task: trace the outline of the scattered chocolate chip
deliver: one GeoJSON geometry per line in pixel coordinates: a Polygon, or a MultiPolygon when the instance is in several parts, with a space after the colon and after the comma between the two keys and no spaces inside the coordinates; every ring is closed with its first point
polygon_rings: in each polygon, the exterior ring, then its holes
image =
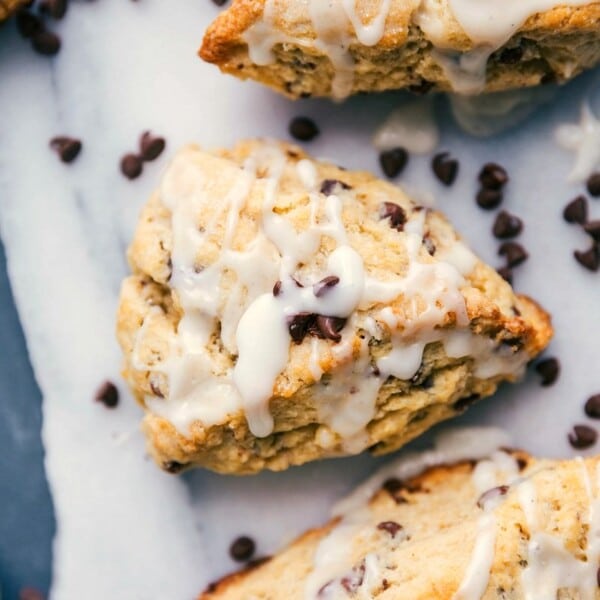
{"type": "Polygon", "coordinates": [[[472,394],[456,401],[453,405],[454,410],[458,412],[462,412],[480,399],[480,394],[472,394]]]}
{"type": "Polygon", "coordinates": [[[484,188],[497,190],[502,188],[508,182],[509,178],[505,169],[501,166],[494,163],[487,163],[480,172],[478,177],[480,182],[484,188]]]}
{"type": "Polygon", "coordinates": [[[393,178],[400,174],[405,167],[408,161],[408,152],[403,148],[397,148],[387,151],[381,152],[379,156],[379,161],[384,174],[389,178],[393,178]]]}
{"type": "Polygon", "coordinates": [[[283,281],[279,280],[274,284],[272,295],[276,297],[280,295],[282,286],[282,282],[283,281]]]}
{"type": "Polygon", "coordinates": [[[401,490],[405,488],[404,484],[401,479],[395,478],[390,478],[385,480],[382,486],[382,490],[383,489],[393,496],[401,490]]]}
{"type": "Polygon", "coordinates": [[[166,461],[162,466],[164,470],[172,474],[176,474],[180,472],[184,469],[185,465],[176,461],[166,461]]]}
{"type": "Polygon", "coordinates": [[[32,37],[32,46],[37,53],[47,56],[51,56],[55,55],[59,52],[61,45],[60,37],[54,33],[46,30],[42,30],[35,33],[32,37]]]}
{"type": "Polygon", "coordinates": [[[35,15],[27,10],[21,10],[17,12],[16,21],[17,28],[21,36],[27,39],[32,37],[39,32],[43,30],[43,22],[35,15]]]}
{"type": "Polygon", "coordinates": [[[142,135],[140,139],[140,155],[143,161],[154,161],[164,151],[166,143],[164,138],[152,136],[150,132],[146,131],[142,135]]]}
{"type": "Polygon", "coordinates": [[[341,585],[348,593],[354,593],[362,585],[364,578],[366,568],[364,559],[359,565],[353,567],[351,574],[344,577],[340,580],[341,585]]]}
{"type": "Polygon", "coordinates": [[[501,51],[499,58],[499,62],[503,64],[514,65],[520,62],[523,56],[523,50],[521,46],[516,46],[511,48],[506,48],[501,51]]]}
{"type": "Polygon", "coordinates": [[[82,148],[82,144],[80,140],[64,136],[58,136],[50,139],[50,147],[57,152],[62,162],[67,163],[73,162],[80,152],[82,148]]]}
{"type": "Polygon", "coordinates": [[[383,219],[390,218],[390,226],[398,231],[402,231],[407,220],[406,213],[402,207],[394,203],[388,202],[384,202],[381,206],[379,212],[380,217],[383,219]]]}
{"type": "Polygon", "coordinates": [[[587,197],[580,195],[568,203],[563,212],[563,216],[566,221],[570,223],[584,224],[587,221],[588,209],[587,197]]]}
{"type": "Polygon", "coordinates": [[[513,273],[511,268],[507,266],[496,269],[498,273],[506,282],[507,282],[512,285],[513,281],[513,273]]]}
{"type": "Polygon", "coordinates": [[[44,600],[44,596],[42,592],[30,586],[22,588],[19,592],[19,600],[44,600]]]}
{"type": "Polygon", "coordinates": [[[240,536],[232,542],[229,549],[229,553],[232,559],[238,562],[245,562],[251,559],[255,552],[256,546],[254,540],[247,536],[240,536]]]}
{"type": "Polygon", "coordinates": [[[429,233],[428,233],[423,237],[422,242],[428,252],[431,256],[434,256],[436,252],[436,248],[435,244],[431,238],[429,233]]]}
{"type": "Polygon", "coordinates": [[[524,458],[523,457],[519,457],[518,459],[517,457],[517,464],[519,471],[523,471],[528,465],[528,461],[524,458]]]}
{"type": "Polygon", "coordinates": [[[546,387],[554,384],[560,375],[560,364],[557,358],[551,357],[539,361],[535,366],[535,370],[541,377],[541,385],[546,387]]]}
{"type": "Polygon", "coordinates": [[[527,260],[528,254],[521,244],[510,241],[501,244],[498,253],[501,256],[505,256],[507,261],[507,265],[512,268],[521,264],[527,260]]]}
{"type": "Polygon", "coordinates": [[[600,219],[598,220],[593,220],[586,223],[583,227],[586,233],[590,235],[596,242],[600,242],[600,219]]]}
{"type": "Polygon", "coordinates": [[[479,207],[485,210],[492,210],[496,208],[501,204],[503,197],[502,192],[499,190],[485,188],[481,188],[477,194],[476,198],[476,202],[479,207]]]}
{"type": "Polygon", "coordinates": [[[449,158],[450,156],[448,152],[443,152],[434,156],[432,163],[432,169],[437,178],[446,186],[450,186],[455,181],[459,168],[459,164],[457,160],[449,158]]]}
{"type": "Polygon", "coordinates": [[[315,328],[316,315],[312,313],[302,312],[292,317],[288,324],[288,330],[292,339],[296,344],[300,344],[304,339],[311,329],[315,328]]]}
{"type": "Polygon", "coordinates": [[[506,211],[501,211],[497,216],[493,226],[493,232],[494,236],[500,239],[512,238],[518,236],[521,232],[523,228],[523,222],[516,216],[511,214],[506,211]]]}
{"type": "Polygon", "coordinates": [[[50,16],[55,19],[60,20],[65,16],[67,10],[68,4],[67,0],[44,0],[39,6],[41,12],[50,16]]]}
{"type": "Polygon", "coordinates": [[[319,298],[326,294],[329,289],[337,285],[340,281],[339,277],[333,275],[324,278],[313,286],[313,292],[315,296],[319,298]]]}
{"type": "Polygon", "coordinates": [[[485,508],[485,504],[492,499],[497,497],[506,495],[509,490],[509,485],[500,485],[502,486],[495,487],[488,490],[482,494],[477,501],[477,506],[482,509],[485,508]]]}
{"type": "Polygon", "coordinates": [[[312,119],[305,117],[296,117],[289,123],[289,132],[291,136],[300,141],[310,141],[316,137],[319,133],[319,129],[312,119]]]}
{"type": "Polygon", "coordinates": [[[341,340],[341,336],[340,332],[346,324],[346,319],[342,318],[327,316],[323,316],[319,315],[317,318],[317,325],[320,332],[325,339],[329,339],[335,342],[339,342],[341,340]]]}
{"type": "Polygon", "coordinates": [[[587,416],[596,419],[600,419],[600,394],[595,394],[586,401],[584,409],[587,416]]]}
{"type": "Polygon", "coordinates": [[[137,155],[130,153],[124,156],[121,160],[120,166],[122,174],[130,180],[135,179],[141,175],[143,168],[143,163],[141,158],[137,155]]]}
{"type": "Polygon", "coordinates": [[[394,521],[385,521],[381,522],[377,525],[377,529],[383,531],[387,532],[392,538],[395,538],[396,534],[404,528],[400,524],[394,521]]]}
{"type": "Polygon", "coordinates": [[[587,181],[587,189],[590,194],[595,197],[600,197],[600,172],[596,172],[591,175],[590,176],[587,181]]]}
{"type": "Polygon", "coordinates": [[[585,449],[595,444],[597,437],[597,431],[586,425],[575,425],[569,434],[568,439],[571,446],[577,449],[585,449]]]}
{"type": "Polygon", "coordinates": [[[152,392],[155,396],[160,398],[164,398],[164,395],[162,391],[157,383],[153,381],[150,381],[150,388],[152,392]]]}
{"type": "Polygon", "coordinates": [[[577,250],[573,253],[575,258],[582,266],[590,271],[595,272],[600,268],[600,251],[597,243],[594,243],[589,249],[585,251],[581,251],[577,250]]]}
{"type": "Polygon", "coordinates": [[[100,402],[107,408],[114,408],[118,405],[119,399],[118,389],[116,387],[113,383],[109,381],[105,381],[98,389],[95,395],[95,401],[100,402]]]}
{"type": "Polygon", "coordinates": [[[320,189],[321,193],[328,196],[332,194],[338,187],[344,190],[348,190],[352,189],[351,186],[342,181],[334,179],[327,179],[322,182],[320,189]]]}

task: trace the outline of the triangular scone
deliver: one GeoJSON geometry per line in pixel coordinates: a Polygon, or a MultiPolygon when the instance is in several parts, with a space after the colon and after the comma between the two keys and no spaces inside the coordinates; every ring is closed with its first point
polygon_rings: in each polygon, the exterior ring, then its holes
{"type": "Polygon", "coordinates": [[[521,452],[498,450],[485,459],[430,467],[417,477],[397,478],[420,467],[443,462],[443,453],[427,453],[425,462],[418,455],[387,470],[387,478],[377,476],[357,497],[341,505],[334,520],[322,528],[309,531],[276,556],[213,584],[200,596],[200,600],[350,600],[542,600],[592,600],[600,598],[598,579],[600,560],[600,458],[558,461],[535,459],[521,452]]]}
{"type": "Polygon", "coordinates": [[[528,298],[516,296],[504,280],[469,251],[441,214],[413,204],[399,188],[363,172],[349,172],[330,164],[313,161],[296,146],[258,141],[242,142],[232,150],[210,153],[188,146],[176,156],[143,212],[129,255],[134,274],[123,283],[118,320],[118,336],[125,355],[125,376],[146,411],[144,426],[154,458],[168,471],[198,464],[224,473],[251,473],[266,469],[278,470],[324,457],[370,451],[381,454],[394,450],[439,421],[461,413],[470,402],[493,393],[501,380],[517,380],[528,361],[546,346],[552,333],[548,315],[528,298]]]}
{"type": "Polygon", "coordinates": [[[238,77],[255,79],[290,97],[329,96],[340,98],[354,93],[406,88],[419,93],[435,90],[452,90],[467,94],[524,87],[552,81],[565,81],[600,62],[600,2],[581,0],[550,0],[501,2],[493,0],[308,0],[301,2],[290,0],[234,0],[232,6],[223,12],[207,30],[200,52],[203,59],[238,77]]]}

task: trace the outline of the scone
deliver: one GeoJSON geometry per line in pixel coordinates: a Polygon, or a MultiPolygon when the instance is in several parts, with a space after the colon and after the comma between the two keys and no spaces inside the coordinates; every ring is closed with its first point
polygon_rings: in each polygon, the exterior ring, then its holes
{"type": "Polygon", "coordinates": [[[200,600],[339,600],[351,599],[416,600],[589,600],[600,598],[598,577],[600,562],[600,458],[557,461],[532,458],[523,452],[498,450],[478,461],[465,460],[449,465],[442,450],[402,461],[386,470],[386,477],[377,477],[337,510],[335,518],[324,527],[308,532],[274,557],[212,585],[200,596],[200,600]],[[430,467],[414,477],[419,468],[430,467]]]}
{"type": "Polygon", "coordinates": [[[0,0],[0,22],[3,21],[13,14],[20,7],[26,5],[26,0],[0,0]]]}
{"type": "Polygon", "coordinates": [[[218,17],[206,32],[200,53],[203,59],[238,77],[255,79],[291,97],[328,96],[342,98],[354,93],[406,89],[421,93],[433,90],[452,91],[469,94],[525,87],[551,81],[563,82],[600,62],[600,3],[587,0],[525,0],[508,2],[467,0],[310,0],[303,2],[288,0],[235,0],[232,6],[218,17]]]}
{"type": "Polygon", "coordinates": [[[125,356],[124,375],[146,410],[143,426],[156,461],[170,472],[197,465],[226,473],[253,473],[263,469],[280,470],[317,459],[369,450],[377,454],[393,451],[439,421],[461,413],[469,403],[493,393],[500,381],[518,379],[528,361],[546,346],[552,333],[548,315],[528,298],[515,295],[507,283],[468,249],[441,214],[413,204],[399,188],[363,172],[351,172],[327,163],[314,162],[295,145],[249,140],[231,150],[208,153],[194,147],[184,148],[173,160],[161,184],[144,209],[129,254],[133,275],[123,283],[118,316],[118,337],[125,356]]]}

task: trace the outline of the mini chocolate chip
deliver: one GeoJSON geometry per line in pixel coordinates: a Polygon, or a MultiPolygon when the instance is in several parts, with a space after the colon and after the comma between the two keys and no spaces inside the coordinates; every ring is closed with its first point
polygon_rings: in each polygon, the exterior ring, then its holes
{"type": "Polygon", "coordinates": [[[327,179],[322,182],[320,189],[321,193],[328,196],[334,193],[335,189],[339,187],[343,190],[348,190],[352,189],[351,186],[342,181],[334,179],[327,179]]]}
{"type": "Polygon", "coordinates": [[[596,220],[593,220],[586,223],[583,227],[586,233],[590,235],[596,242],[600,242],[600,219],[596,220]]]}
{"type": "Polygon", "coordinates": [[[44,600],[44,596],[42,592],[30,586],[22,588],[19,592],[19,597],[18,595],[19,600],[44,600]]]}
{"type": "Polygon", "coordinates": [[[597,434],[596,430],[586,425],[574,425],[572,432],[569,433],[568,438],[569,442],[573,448],[580,449],[585,449],[590,447],[596,443],[597,438],[597,434]]]}
{"type": "Polygon", "coordinates": [[[150,388],[153,394],[158,397],[160,398],[164,398],[164,395],[162,391],[157,383],[153,381],[150,381],[150,388]]]}
{"type": "Polygon", "coordinates": [[[146,131],[142,135],[140,139],[140,154],[143,161],[154,161],[164,151],[166,143],[164,138],[152,136],[150,132],[146,131]]]}
{"type": "Polygon", "coordinates": [[[396,148],[388,151],[381,152],[379,156],[379,161],[384,174],[389,178],[394,178],[402,172],[408,161],[408,152],[403,148],[396,148]]]}
{"type": "Polygon", "coordinates": [[[309,330],[315,326],[316,318],[315,314],[306,312],[302,312],[292,317],[288,323],[288,329],[291,339],[297,344],[301,343],[309,332],[309,330]]]}
{"type": "Polygon", "coordinates": [[[535,370],[541,377],[541,385],[546,387],[554,384],[557,380],[560,374],[560,363],[557,358],[551,357],[539,361],[535,366],[535,370]]]}
{"type": "Polygon", "coordinates": [[[435,244],[431,238],[429,233],[428,233],[423,237],[422,242],[428,252],[431,256],[434,256],[436,252],[436,248],[435,244]]]}
{"type": "Polygon", "coordinates": [[[141,158],[137,155],[130,153],[124,156],[121,160],[120,166],[122,174],[130,180],[135,179],[141,175],[143,168],[143,163],[141,158]]]}
{"type": "Polygon", "coordinates": [[[479,207],[485,210],[492,210],[496,208],[501,204],[503,197],[502,192],[498,190],[486,188],[481,188],[477,194],[476,198],[476,202],[479,207]]]}
{"type": "Polygon", "coordinates": [[[366,568],[364,558],[360,564],[352,568],[351,574],[344,577],[340,580],[341,585],[347,592],[351,593],[355,592],[361,586],[363,582],[366,568]]]}
{"type": "Polygon", "coordinates": [[[398,523],[394,521],[384,521],[377,524],[377,529],[383,531],[387,532],[392,538],[395,538],[396,534],[404,528],[398,523]]]}
{"type": "Polygon", "coordinates": [[[509,485],[502,485],[490,489],[484,492],[479,498],[476,503],[479,508],[483,509],[488,501],[494,498],[499,496],[503,496],[507,494],[509,490],[509,485]]]}
{"type": "Polygon", "coordinates": [[[600,419],[600,394],[595,394],[586,401],[584,409],[587,416],[596,419],[600,419]]]}
{"type": "Polygon", "coordinates": [[[58,20],[62,19],[65,15],[67,10],[68,4],[67,0],[44,0],[39,6],[41,13],[47,14],[53,18],[58,20]]]}
{"type": "Polygon", "coordinates": [[[517,464],[519,471],[523,471],[527,466],[528,465],[528,461],[524,458],[523,457],[519,457],[518,459],[517,457],[517,464]]]}
{"type": "Polygon", "coordinates": [[[272,294],[276,297],[280,295],[282,286],[282,282],[283,281],[279,280],[274,284],[272,294]]]}
{"type": "Polygon", "coordinates": [[[390,218],[390,226],[398,231],[402,231],[407,220],[406,213],[402,207],[394,203],[388,202],[384,202],[381,206],[379,212],[380,217],[383,219],[390,218]]]}
{"type": "Polygon", "coordinates": [[[55,55],[60,51],[61,43],[59,36],[52,32],[46,30],[42,30],[35,33],[32,37],[32,46],[37,53],[47,56],[51,56],[55,55]]]}
{"type": "Polygon", "coordinates": [[[247,536],[240,536],[232,542],[229,549],[229,553],[232,559],[238,562],[245,562],[251,559],[255,552],[256,546],[254,540],[247,536]]]}
{"type": "Polygon", "coordinates": [[[392,477],[384,481],[382,488],[383,489],[393,496],[398,492],[406,487],[400,479],[392,477]]]}
{"type": "Polygon", "coordinates": [[[82,148],[82,144],[80,140],[64,136],[58,136],[51,139],[49,144],[51,148],[57,152],[62,162],[67,163],[73,162],[80,152],[82,148]]]}
{"type": "Polygon", "coordinates": [[[185,465],[179,462],[175,461],[165,461],[162,466],[164,470],[172,474],[176,474],[180,472],[184,469],[185,465]]]}
{"type": "Polygon", "coordinates": [[[458,412],[462,412],[472,405],[480,399],[480,394],[472,394],[456,401],[453,405],[454,410],[458,412]]]}
{"type": "Polygon", "coordinates": [[[501,256],[505,256],[507,261],[507,265],[512,268],[521,264],[527,260],[528,254],[521,244],[510,241],[501,244],[497,253],[501,256]]]}
{"type": "Polygon", "coordinates": [[[294,138],[301,141],[310,141],[319,135],[319,129],[313,120],[307,117],[298,116],[292,119],[289,125],[289,133],[294,138]]]}
{"type": "Polygon", "coordinates": [[[432,163],[432,169],[437,178],[446,186],[450,186],[455,181],[459,168],[459,164],[457,160],[449,158],[450,156],[448,152],[443,152],[434,156],[432,163]]]}
{"type": "Polygon", "coordinates": [[[494,236],[500,239],[512,238],[518,236],[521,232],[523,228],[523,222],[516,216],[506,211],[501,211],[497,216],[493,226],[493,232],[494,236]]]}
{"type": "Polygon", "coordinates": [[[43,30],[43,22],[35,15],[27,10],[18,10],[16,17],[16,23],[18,31],[23,38],[29,39],[39,32],[43,30]]]}
{"type": "Polygon", "coordinates": [[[118,389],[116,387],[113,383],[109,381],[105,381],[98,389],[95,395],[95,401],[100,402],[107,408],[114,408],[118,405],[119,399],[118,389]]]}
{"type": "Polygon", "coordinates": [[[600,197],[600,172],[596,172],[591,175],[590,176],[587,181],[587,189],[590,194],[595,197],[600,197]]]}
{"type": "Polygon", "coordinates": [[[479,180],[484,188],[499,190],[508,182],[509,178],[505,169],[500,165],[493,163],[486,163],[479,174],[479,180]]]}
{"type": "Polygon", "coordinates": [[[600,251],[597,243],[594,243],[588,250],[584,251],[575,250],[574,255],[575,259],[585,268],[590,271],[595,272],[600,268],[600,251]]]}
{"type": "Polygon", "coordinates": [[[587,220],[588,210],[588,204],[587,199],[584,195],[579,195],[570,202],[568,203],[563,212],[563,216],[566,221],[570,223],[584,224],[587,220]]]}
{"type": "Polygon", "coordinates": [[[318,315],[317,318],[317,325],[319,330],[325,338],[337,342],[341,341],[341,336],[339,332],[342,330],[346,323],[346,319],[337,317],[325,316],[318,315]]]}
{"type": "Polygon", "coordinates": [[[496,269],[498,273],[507,283],[512,284],[513,280],[513,273],[511,268],[507,266],[496,269]]]}
{"type": "Polygon", "coordinates": [[[522,59],[523,55],[523,50],[521,46],[517,46],[510,48],[506,48],[501,51],[499,58],[499,62],[503,64],[514,65],[518,63],[522,59]]]}
{"type": "Polygon", "coordinates": [[[324,278],[313,286],[313,292],[315,296],[319,298],[326,294],[329,289],[337,285],[340,281],[339,277],[333,275],[324,278]]]}

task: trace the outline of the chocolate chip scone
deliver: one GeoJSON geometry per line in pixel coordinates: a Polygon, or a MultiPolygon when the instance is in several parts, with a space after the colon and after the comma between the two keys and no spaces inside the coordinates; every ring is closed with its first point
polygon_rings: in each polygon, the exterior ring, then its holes
{"type": "Polygon", "coordinates": [[[399,188],[363,172],[349,172],[330,164],[313,161],[297,146],[249,140],[231,150],[210,153],[191,146],[178,153],[143,212],[129,255],[134,274],[123,283],[118,318],[118,337],[125,355],[125,376],[146,411],[143,424],[153,456],[162,467],[172,472],[197,464],[223,473],[251,474],[264,469],[279,470],[320,458],[357,453],[367,448],[377,454],[391,452],[441,420],[460,414],[471,402],[493,393],[501,381],[518,379],[528,361],[546,346],[552,334],[549,316],[530,299],[515,295],[507,283],[467,248],[441,214],[413,204],[399,188]]]}
{"type": "Polygon", "coordinates": [[[27,0],[0,0],[0,22],[5,20],[15,12],[16,12],[18,8],[25,5],[27,0]]]}
{"type": "Polygon", "coordinates": [[[322,528],[308,532],[276,556],[208,587],[199,600],[343,600],[347,599],[420,600],[529,600],[537,599],[590,600],[600,598],[599,576],[600,556],[600,458],[557,461],[533,458],[520,451],[494,450],[485,458],[448,463],[469,456],[468,437],[461,453],[443,447],[392,465],[338,507],[333,520],[322,528]]]}
{"type": "Polygon", "coordinates": [[[255,79],[291,97],[330,96],[340,98],[354,93],[406,88],[419,93],[443,90],[469,94],[525,87],[549,81],[565,81],[600,62],[600,3],[587,0],[524,0],[507,2],[467,0],[346,0],[293,2],[289,0],[235,0],[232,6],[221,14],[206,32],[200,53],[203,59],[238,77],[255,79]]]}

